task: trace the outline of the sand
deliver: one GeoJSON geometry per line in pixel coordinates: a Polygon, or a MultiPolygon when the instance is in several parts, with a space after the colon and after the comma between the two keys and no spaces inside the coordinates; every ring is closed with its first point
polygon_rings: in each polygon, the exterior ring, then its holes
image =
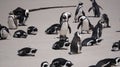
{"type": "MultiPolygon", "coordinates": [[[[68,11],[72,13],[72,16],[69,22],[70,25],[72,29],[72,33],[67,35],[71,41],[75,32],[77,31],[77,23],[73,23],[75,9],[74,7],[70,8],[64,8],[54,9],[44,10],[33,12],[30,13],[30,17],[29,18],[26,22],[27,26],[22,26],[17,29],[17,30],[22,29],[22,30],[27,31],[27,27],[33,25],[37,27],[39,31],[38,31],[37,35],[29,35],[26,39],[22,38],[20,39],[11,37],[16,30],[10,30],[11,35],[9,36],[7,40],[0,40],[0,67],[40,67],[41,62],[46,61],[48,61],[50,64],[52,60],[59,57],[67,59],[73,62],[73,67],[88,67],[88,66],[96,64],[99,60],[106,58],[109,58],[120,57],[120,53],[119,51],[115,52],[111,52],[111,48],[114,42],[120,40],[120,32],[116,32],[116,31],[120,31],[120,18],[119,14],[120,10],[119,3],[120,5],[120,0],[97,0],[98,4],[105,10],[101,10],[101,13],[105,13],[109,15],[111,28],[107,28],[103,29],[103,32],[102,39],[105,39],[98,45],[97,45],[89,47],[83,47],[81,53],[82,54],[70,55],[67,53],[71,50],[68,48],[68,50],[54,50],[52,49],[52,45],[59,39],[55,38],[59,36],[60,35],[46,35],[44,31],[51,25],[57,23],[59,23],[59,19],[62,12],[68,11]],[[17,55],[17,50],[18,50],[26,46],[34,48],[37,48],[38,50],[34,57],[21,57],[17,55]]],[[[7,21],[8,13],[14,9],[18,7],[21,7],[25,9],[31,9],[35,8],[52,6],[69,5],[75,5],[80,1],[76,0],[34,0],[36,1],[30,0],[1,0],[0,3],[0,24],[7,26],[8,26],[7,21]]],[[[89,14],[88,11],[88,10],[91,6],[91,2],[89,0],[85,0],[81,2],[85,3],[84,4],[84,8],[83,8],[87,16],[92,16],[93,15],[92,10],[89,14]]],[[[100,18],[93,18],[91,17],[90,20],[93,25],[94,25],[97,23],[100,18]]],[[[91,34],[81,34],[82,40],[86,38],[91,36],[91,34]]],[[[119,67],[120,67],[120,65],[118,66],[119,67]]]]}

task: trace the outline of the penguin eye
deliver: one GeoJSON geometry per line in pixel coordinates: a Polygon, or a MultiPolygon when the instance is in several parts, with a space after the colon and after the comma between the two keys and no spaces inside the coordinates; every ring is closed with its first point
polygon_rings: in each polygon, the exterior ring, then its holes
{"type": "Polygon", "coordinates": [[[68,18],[72,17],[70,16],[72,15],[68,15],[68,18]]]}
{"type": "Polygon", "coordinates": [[[63,19],[66,19],[66,17],[67,16],[63,15],[63,19]]]}

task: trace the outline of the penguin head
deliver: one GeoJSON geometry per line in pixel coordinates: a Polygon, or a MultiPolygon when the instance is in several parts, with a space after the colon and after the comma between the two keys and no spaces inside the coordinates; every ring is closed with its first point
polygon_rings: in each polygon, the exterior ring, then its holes
{"type": "Polygon", "coordinates": [[[70,61],[67,61],[65,64],[66,67],[70,67],[74,64],[70,61]]]}
{"type": "Polygon", "coordinates": [[[80,6],[84,4],[82,3],[81,1],[78,5],[80,6]]]}
{"type": "Polygon", "coordinates": [[[28,17],[29,15],[29,10],[27,8],[25,11],[25,16],[28,17]]]}
{"type": "Polygon", "coordinates": [[[104,19],[108,18],[108,15],[104,13],[103,15],[102,13],[102,18],[104,19]]]}
{"type": "Polygon", "coordinates": [[[115,60],[115,65],[119,65],[120,61],[120,57],[116,57],[115,60]]]}
{"type": "Polygon", "coordinates": [[[14,15],[13,11],[10,11],[9,15],[14,15]]]}
{"type": "Polygon", "coordinates": [[[112,50],[110,51],[116,51],[120,50],[120,46],[119,42],[115,42],[112,47],[112,50]]]}
{"type": "Polygon", "coordinates": [[[49,67],[49,63],[46,61],[45,61],[41,63],[41,67],[49,67]]]}
{"type": "Polygon", "coordinates": [[[76,32],[75,32],[74,36],[76,36],[80,38],[81,38],[80,32],[78,31],[76,32]]]}
{"type": "Polygon", "coordinates": [[[69,12],[64,12],[62,17],[65,22],[68,22],[69,20],[70,17],[71,19],[71,13],[69,12]]]}
{"type": "Polygon", "coordinates": [[[91,2],[95,2],[95,0],[90,0],[91,2]]]}
{"type": "Polygon", "coordinates": [[[38,29],[34,26],[29,26],[27,30],[27,33],[30,35],[36,35],[38,31],[38,29]]]}

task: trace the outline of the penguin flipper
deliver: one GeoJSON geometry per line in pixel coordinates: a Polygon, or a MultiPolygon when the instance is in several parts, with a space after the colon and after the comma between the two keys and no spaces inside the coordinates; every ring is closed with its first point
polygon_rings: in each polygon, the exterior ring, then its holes
{"type": "Polygon", "coordinates": [[[77,27],[78,30],[80,26],[81,26],[83,22],[82,20],[77,27]]]}
{"type": "Polygon", "coordinates": [[[71,28],[68,24],[69,33],[71,33],[71,28]]]}
{"type": "Polygon", "coordinates": [[[83,10],[82,12],[83,16],[85,16],[85,12],[83,10]]]}
{"type": "Polygon", "coordinates": [[[101,7],[102,11],[104,9],[102,7],[98,5],[100,9],[101,7]]]}
{"type": "Polygon", "coordinates": [[[88,11],[88,12],[92,11],[90,10],[93,9],[93,7],[90,7],[88,11]]]}

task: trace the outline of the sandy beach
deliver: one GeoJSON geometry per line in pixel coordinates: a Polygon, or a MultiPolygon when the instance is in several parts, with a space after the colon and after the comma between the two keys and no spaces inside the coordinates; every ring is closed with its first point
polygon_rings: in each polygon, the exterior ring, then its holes
{"type": "MultiPolygon", "coordinates": [[[[8,40],[0,40],[0,67],[40,67],[40,66],[43,61],[48,61],[50,64],[52,60],[56,58],[64,58],[69,60],[75,64],[71,67],[88,67],[95,64],[100,60],[106,58],[111,58],[120,57],[120,51],[114,52],[111,51],[113,43],[118,41],[119,39],[120,41],[120,32],[116,32],[119,31],[120,31],[120,18],[119,14],[120,10],[120,0],[96,0],[99,5],[103,8],[103,10],[101,10],[102,15],[104,13],[108,14],[110,20],[110,24],[111,28],[107,28],[103,29],[103,34],[101,38],[103,39],[103,41],[97,45],[88,47],[83,47],[81,53],[82,54],[70,55],[67,53],[71,51],[70,50],[69,46],[67,50],[54,50],[52,49],[52,45],[57,41],[60,39],[55,38],[59,36],[60,35],[49,35],[45,34],[45,30],[50,26],[53,24],[58,23],[59,23],[59,21],[61,13],[65,12],[67,11],[72,13],[72,16],[69,21],[70,27],[71,25],[72,32],[71,34],[67,34],[67,37],[68,35],[70,41],[71,41],[73,37],[75,32],[77,31],[77,27],[78,23],[73,23],[74,19],[75,10],[76,8],[75,7],[67,8],[63,8],[53,9],[43,10],[32,12],[30,12],[30,15],[27,21],[26,22],[27,26],[21,26],[17,28],[19,29],[14,30],[10,30],[10,34],[12,34],[6,39],[8,40]],[[22,30],[27,31],[27,27],[32,26],[32,25],[38,28],[38,32],[37,35],[28,35],[28,37],[24,39],[25,38],[13,38],[13,35],[16,30],[22,30]],[[34,57],[21,57],[17,55],[17,51],[24,47],[28,47],[37,48],[38,50],[34,57]]],[[[57,6],[72,5],[77,5],[79,1],[77,0],[34,0],[36,1],[30,0],[0,0],[0,24],[4,25],[8,27],[7,20],[8,22],[8,16],[9,12],[17,8],[17,7],[21,7],[25,9],[31,9],[43,7],[57,6]]],[[[92,6],[90,1],[88,0],[84,0],[80,2],[82,2],[84,3],[83,8],[87,16],[93,16],[93,12],[91,11],[89,14],[88,9],[92,6]]],[[[96,25],[98,21],[101,18],[97,18],[91,17],[89,19],[93,25],[96,25]]],[[[86,38],[91,36],[91,34],[81,34],[81,39],[83,40],[86,38]]],[[[120,67],[120,65],[116,67],[120,67]]]]}

